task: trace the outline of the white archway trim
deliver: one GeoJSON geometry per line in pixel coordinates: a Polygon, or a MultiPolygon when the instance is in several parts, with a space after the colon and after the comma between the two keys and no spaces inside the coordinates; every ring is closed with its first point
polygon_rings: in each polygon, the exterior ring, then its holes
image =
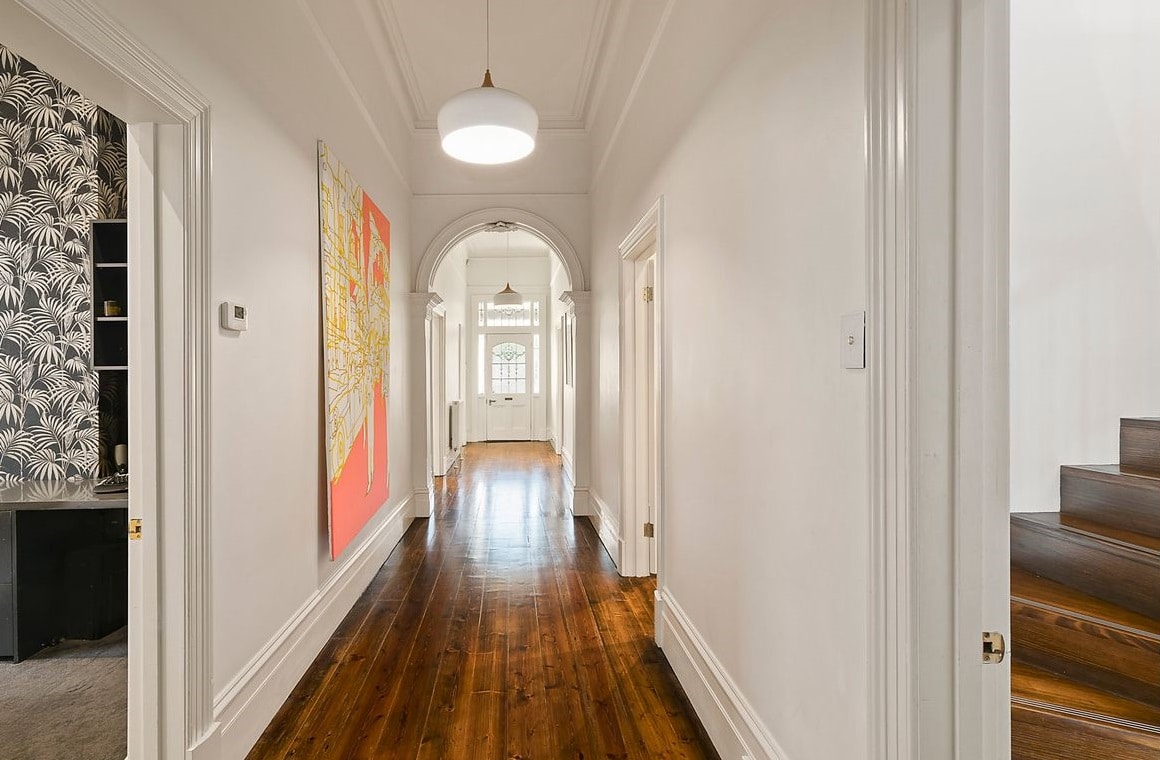
{"type": "Polygon", "coordinates": [[[433,239],[424,252],[417,271],[413,292],[422,293],[430,292],[438,267],[447,254],[459,243],[497,221],[511,222],[518,228],[533,234],[541,239],[557,253],[569,279],[569,289],[573,291],[584,291],[588,289],[585,274],[575,249],[567,238],[554,224],[540,216],[522,209],[506,207],[495,207],[472,212],[459,218],[448,225],[433,239]]]}

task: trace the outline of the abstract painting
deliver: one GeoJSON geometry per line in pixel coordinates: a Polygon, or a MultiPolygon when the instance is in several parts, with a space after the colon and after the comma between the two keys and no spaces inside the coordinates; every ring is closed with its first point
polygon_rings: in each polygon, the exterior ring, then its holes
{"type": "Polygon", "coordinates": [[[390,221],[321,140],[319,144],[319,189],[326,387],[326,448],[329,528],[331,559],[337,558],[374,514],[385,504],[389,496],[387,412],[389,389],[390,337],[390,221]]]}

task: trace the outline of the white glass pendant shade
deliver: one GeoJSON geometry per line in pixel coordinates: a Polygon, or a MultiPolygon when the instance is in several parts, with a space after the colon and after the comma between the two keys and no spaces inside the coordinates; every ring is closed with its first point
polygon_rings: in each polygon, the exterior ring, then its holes
{"type": "Polygon", "coordinates": [[[490,165],[509,163],[524,158],[534,150],[539,119],[535,108],[521,96],[511,91],[490,86],[490,77],[488,83],[481,87],[462,92],[448,100],[438,112],[437,123],[443,150],[452,157],[465,162],[490,165]]]}
{"type": "Polygon", "coordinates": [[[493,299],[494,306],[521,306],[523,303],[523,298],[521,294],[511,288],[509,282],[504,289],[496,294],[493,299]]]}

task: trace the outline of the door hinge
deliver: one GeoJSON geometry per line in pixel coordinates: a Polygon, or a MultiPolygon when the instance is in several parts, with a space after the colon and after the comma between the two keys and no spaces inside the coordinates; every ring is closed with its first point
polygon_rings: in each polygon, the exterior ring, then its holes
{"type": "Polygon", "coordinates": [[[129,527],[128,534],[129,540],[140,540],[142,537],[142,520],[135,518],[129,520],[129,527]]]}
{"type": "Polygon", "coordinates": [[[643,536],[649,538],[653,538],[655,533],[655,527],[654,523],[650,522],[646,522],[643,526],[643,536]]]}
{"type": "Polygon", "coordinates": [[[1003,635],[999,632],[983,632],[982,637],[982,661],[986,664],[999,664],[1004,660],[1005,654],[1005,640],[1003,635]]]}
{"type": "Polygon", "coordinates": [[[642,289],[642,300],[647,303],[652,301],[653,303],[655,294],[653,286],[647,286],[642,289]]]}

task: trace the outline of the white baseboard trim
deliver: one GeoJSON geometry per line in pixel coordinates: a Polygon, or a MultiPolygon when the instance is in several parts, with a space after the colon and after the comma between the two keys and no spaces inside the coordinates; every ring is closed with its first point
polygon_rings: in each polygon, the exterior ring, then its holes
{"type": "Polygon", "coordinates": [[[787,756],[755,713],[753,709],[669,591],[657,591],[658,641],[702,724],[722,759],[748,757],[754,760],[789,760],[787,756]]]}
{"type": "Polygon", "coordinates": [[[443,464],[443,473],[444,477],[448,471],[449,472],[461,455],[462,448],[458,449],[453,449],[446,452],[443,464]]]}
{"type": "Polygon", "coordinates": [[[574,483],[574,463],[571,453],[565,449],[561,449],[560,454],[564,473],[570,483],[574,483]]]}
{"type": "Polygon", "coordinates": [[[574,517],[591,516],[593,512],[592,506],[591,493],[587,487],[573,487],[572,494],[572,512],[574,517]]]}
{"type": "Polygon", "coordinates": [[[603,545],[619,571],[622,567],[623,553],[623,541],[621,537],[619,521],[603,499],[594,491],[589,491],[593,506],[589,518],[598,534],[603,545]]]}
{"type": "Polygon", "coordinates": [[[184,756],[184,760],[221,760],[221,733],[222,727],[220,722],[214,722],[207,733],[187,750],[184,756]]]}
{"type": "Polygon", "coordinates": [[[411,516],[421,519],[433,516],[434,494],[434,489],[433,485],[429,485],[426,489],[416,489],[411,497],[411,516]]]}
{"type": "Polygon", "coordinates": [[[214,758],[244,758],[302,676],[402,537],[413,517],[413,495],[394,507],[378,528],[295,613],[242,670],[214,699],[215,718],[220,724],[220,751],[215,753],[214,758]]]}

